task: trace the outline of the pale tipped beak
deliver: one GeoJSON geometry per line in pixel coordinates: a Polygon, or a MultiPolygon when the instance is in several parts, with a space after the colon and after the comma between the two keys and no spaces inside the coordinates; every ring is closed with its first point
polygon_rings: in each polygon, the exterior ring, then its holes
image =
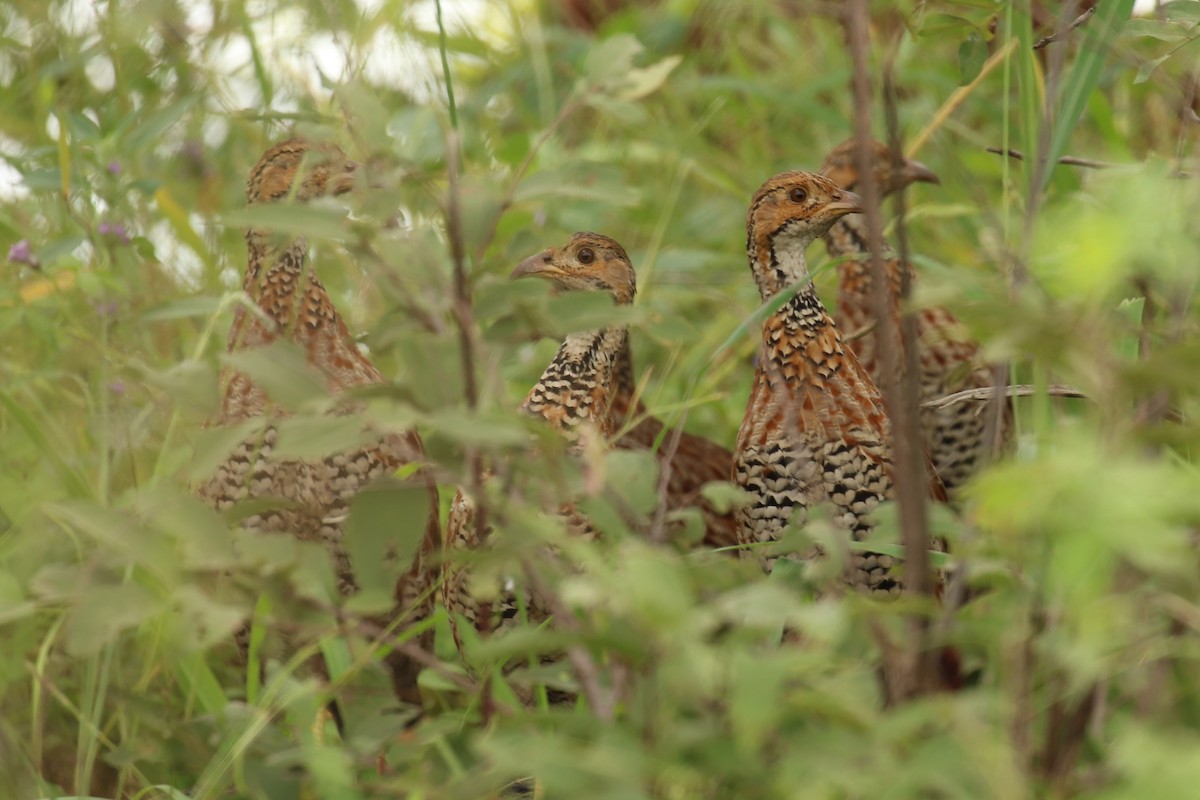
{"type": "Polygon", "coordinates": [[[863,212],[863,199],[858,195],[849,191],[841,190],[841,199],[831,203],[826,207],[826,211],[831,214],[838,216],[863,212]]]}
{"type": "Polygon", "coordinates": [[[556,253],[554,248],[549,248],[520,262],[510,275],[510,280],[515,280],[522,277],[533,276],[548,278],[553,278],[562,272],[553,263],[556,253]]]}
{"type": "Polygon", "coordinates": [[[931,169],[922,163],[912,159],[908,159],[901,170],[900,174],[906,185],[915,182],[923,182],[940,185],[940,179],[931,169]]]}

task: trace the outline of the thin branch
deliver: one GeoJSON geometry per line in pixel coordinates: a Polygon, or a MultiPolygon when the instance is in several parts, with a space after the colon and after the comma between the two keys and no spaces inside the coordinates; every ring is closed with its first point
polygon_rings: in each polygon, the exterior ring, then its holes
{"type": "Polygon", "coordinates": [[[443,74],[446,85],[449,112],[452,129],[457,132],[458,128],[457,110],[453,82],[448,60],[448,52],[446,32],[443,17],[442,0],[435,0],[436,20],[439,32],[439,50],[443,74]]]}
{"type": "MultiPolygon", "coordinates": [[[[926,401],[920,405],[924,408],[933,408],[938,409],[968,401],[989,401],[998,395],[1004,397],[1015,397],[1032,396],[1037,393],[1038,387],[1029,384],[1004,385],[998,389],[992,386],[961,391],[933,400],[926,401]]],[[[1070,398],[1089,399],[1083,391],[1069,385],[1053,384],[1046,388],[1046,395],[1070,398]]]]}
{"type": "MultiPolygon", "coordinates": [[[[369,620],[357,619],[354,625],[360,634],[380,644],[387,644],[393,651],[404,655],[414,662],[428,668],[466,692],[473,694],[481,689],[480,684],[470,678],[451,669],[435,655],[412,641],[401,641],[395,632],[369,620]]],[[[515,710],[505,704],[494,701],[494,709],[511,716],[515,710]]],[[[331,609],[339,616],[341,623],[347,621],[339,609],[331,609]]]]}
{"type": "Polygon", "coordinates": [[[1064,29],[1041,39],[1032,45],[1032,50],[1036,51],[1042,49],[1050,44],[1061,40],[1077,28],[1083,25],[1090,19],[1097,9],[1098,5],[1094,5],[1082,13],[1064,29]]]}
{"type": "Polygon", "coordinates": [[[565,103],[553,121],[540,134],[516,169],[504,191],[504,195],[498,204],[487,229],[487,234],[480,239],[479,247],[475,255],[476,264],[482,260],[484,253],[494,237],[500,221],[509,207],[521,181],[541,149],[564,121],[583,105],[592,90],[588,89],[582,92],[573,99],[565,103]]]}
{"type": "MultiPolygon", "coordinates": [[[[611,722],[615,716],[617,686],[610,692],[604,692],[600,685],[600,671],[588,650],[578,643],[566,646],[567,657],[573,667],[582,692],[594,714],[604,722],[611,722]]],[[[528,559],[522,559],[523,573],[532,592],[542,601],[553,616],[555,626],[569,633],[576,633],[581,629],[574,614],[558,595],[549,588],[537,573],[528,559]]]]}
{"type": "MultiPolygon", "coordinates": [[[[671,436],[663,457],[660,461],[660,473],[658,485],[656,490],[658,499],[649,535],[650,542],[660,543],[665,540],[665,521],[668,510],[669,488],[673,467],[673,460],[677,452],[683,433],[683,426],[687,413],[685,409],[672,432],[671,436]]],[[[694,381],[688,392],[689,397],[694,388],[694,381]]]]}
{"type": "MultiPolygon", "coordinates": [[[[1071,156],[1064,156],[1057,159],[1058,164],[1091,169],[1108,169],[1124,166],[1114,162],[1106,162],[1071,156]]],[[[987,147],[985,151],[998,155],[1003,155],[1016,160],[1024,160],[1025,156],[1022,152],[1010,148],[1006,151],[999,147],[987,147]]]]}
{"type": "Polygon", "coordinates": [[[357,253],[366,257],[382,270],[384,276],[398,288],[398,297],[405,310],[422,328],[428,332],[441,335],[444,331],[444,326],[440,318],[429,313],[423,305],[415,300],[415,296],[402,274],[383,258],[375,248],[374,243],[364,238],[355,249],[357,253]]]}
{"type": "MultiPolygon", "coordinates": [[[[870,167],[872,90],[869,77],[870,25],[866,0],[852,0],[847,3],[845,19],[848,48],[852,57],[855,118],[856,155],[870,248],[870,269],[874,315],[880,330],[876,338],[886,408],[891,420],[894,494],[899,508],[901,533],[905,547],[905,590],[920,596],[933,595],[933,583],[928,550],[929,539],[926,500],[929,476],[917,425],[915,373],[915,325],[911,315],[897,327],[883,257],[881,190],[870,167]]],[[[906,657],[900,661],[895,700],[923,693],[932,684],[928,648],[929,618],[919,614],[911,619],[913,637],[906,657]]],[[[894,113],[888,121],[894,129],[894,113]]],[[[906,280],[902,286],[902,295],[907,289],[906,280]]]]}

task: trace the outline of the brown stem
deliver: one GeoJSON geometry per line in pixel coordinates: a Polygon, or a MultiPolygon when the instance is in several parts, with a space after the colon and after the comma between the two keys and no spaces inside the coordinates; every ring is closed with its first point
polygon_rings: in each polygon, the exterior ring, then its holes
{"type": "Polygon", "coordinates": [[[406,312],[428,332],[440,335],[445,331],[442,320],[428,312],[421,303],[416,301],[415,296],[401,274],[379,254],[372,242],[364,239],[355,250],[366,257],[382,270],[383,274],[399,289],[398,296],[406,312]]]}
{"type": "MultiPolygon", "coordinates": [[[[911,351],[916,342],[915,322],[910,317],[899,326],[891,311],[893,304],[883,258],[881,191],[870,166],[871,112],[872,93],[868,61],[870,38],[867,0],[848,0],[845,17],[847,40],[852,59],[855,116],[856,158],[869,242],[873,308],[878,327],[877,344],[885,403],[892,423],[893,478],[905,551],[905,590],[921,596],[933,596],[933,584],[929,556],[929,538],[925,502],[930,476],[917,426],[916,357],[911,351]]],[[[905,673],[898,676],[897,690],[910,697],[919,694],[936,684],[928,646],[929,620],[924,614],[912,617],[911,655],[903,659],[905,673]]]]}
{"type": "MultiPolygon", "coordinates": [[[[446,208],[447,229],[453,266],[453,310],[459,333],[460,352],[467,406],[471,414],[478,410],[479,401],[476,374],[476,357],[475,326],[471,304],[471,291],[465,261],[465,238],[462,228],[459,189],[459,144],[457,130],[451,129],[447,144],[447,166],[448,182],[446,208]]],[[[488,533],[488,507],[483,492],[483,464],[478,448],[469,444],[465,449],[465,463],[468,475],[468,491],[475,506],[473,518],[475,542],[484,542],[488,533]]],[[[485,682],[483,689],[483,708],[485,721],[494,707],[490,680],[485,682]]],[[[485,619],[490,618],[490,609],[485,609],[485,619]]]]}
{"type": "Polygon", "coordinates": [[[1096,11],[1098,5],[1095,5],[1085,11],[1076,18],[1065,28],[1041,39],[1033,45],[1031,49],[1035,51],[1042,49],[1050,44],[1061,40],[1067,36],[1070,32],[1086,23],[1096,11]]]}
{"type": "MultiPolygon", "coordinates": [[[[686,415],[685,411],[674,428],[663,457],[660,461],[660,474],[657,489],[657,504],[649,535],[651,541],[657,543],[663,542],[665,538],[665,522],[667,513],[669,509],[669,487],[673,466],[673,460],[677,452],[683,433],[683,425],[686,415]]],[[[689,391],[689,396],[692,389],[694,389],[694,384],[689,391]]]]}
{"type": "MultiPolygon", "coordinates": [[[[1017,385],[1001,385],[999,389],[995,387],[984,387],[957,392],[937,399],[926,401],[921,404],[923,408],[941,408],[967,401],[976,401],[991,400],[995,398],[1033,396],[1037,391],[1037,387],[1029,384],[1019,384],[1017,385]]],[[[1046,388],[1046,394],[1060,397],[1089,399],[1085,393],[1073,386],[1053,384],[1046,388]]]]}
{"type": "MultiPolygon", "coordinates": [[[[600,671],[588,650],[580,644],[571,644],[566,649],[567,656],[573,668],[583,694],[596,717],[605,722],[611,722],[615,716],[616,686],[612,692],[604,692],[600,685],[600,671]]],[[[553,616],[555,626],[570,633],[579,632],[580,626],[572,611],[560,597],[547,586],[527,559],[522,559],[523,573],[532,592],[542,601],[553,616]]]]}
{"type": "MultiPolygon", "coordinates": [[[[1057,159],[1057,164],[1092,169],[1106,169],[1123,166],[1114,162],[1107,162],[1071,156],[1063,156],[1057,159]]],[[[1022,152],[1011,148],[1006,150],[1000,147],[987,147],[985,151],[998,155],[1006,156],[1015,160],[1024,160],[1025,156],[1022,152]]]]}

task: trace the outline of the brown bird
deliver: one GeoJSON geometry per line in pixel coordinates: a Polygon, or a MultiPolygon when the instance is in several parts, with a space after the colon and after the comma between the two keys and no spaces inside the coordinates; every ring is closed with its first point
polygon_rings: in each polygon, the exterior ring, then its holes
{"type": "Polygon", "coordinates": [[[661,469],[669,469],[667,492],[667,506],[670,510],[698,506],[703,513],[705,524],[704,544],[713,547],[734,547],[737,543],[737,526],[732,512],[720,513],[700,494],[704,485],[713,482],[728,482],[734,457],[730,450],[704,437],[667,427],[656,417],[650,414],[637,395],[631,349],[627,343],[618,360],[612,413],[618,431],[632,425],[616,442],[621,449],[653,450],[661,469]],[[671,444],[677,436],[677,444],[672,455],[671,444]]]}
{"type": "MultiPolygon", "coordinates": [[[[627,343],[627,329],[621,325],[569,334],[521,405],[522,411],[540,418],[574,442],[578,442],[588,429],[601,440],[609,440],[618,429],[613,415],[615,372],[627,343]]],[[[636,278],[628,256],[619,242],[600,234],[576,232],[562,248],[550,248],[521,262],[510,276],[514,279],[530,276],[548,279],[559,289],[569,291],[607,291],[620,304],[632,303],[636,290],[636,278]]],[[[468,584],[469,573],[449,551],[443,567],[443,597],[459,649],[464,646],[458,620],[461,614],[480,632],[490,632],[510,624],[517,614],[518,600],[510,589],[497,602],[486,604],[473,597],[468,584]]],[[[461,489],[455,498],[447,523],[446,548],[475,549],[484,544],[478,537],[474,520],[475,505],[461,489]]],[[[594,539],[596,530],[571,504],[558,510],[572,535],[594,539]]],[[[525,593],[528,619],[538,623],[552,613],[535,594],[525,593]]]]}
{"type": "MultiPolygon", "coordinates": [[[[877,358],[868,245],[864,216],[856,214],[841,217],[824,236],[828,253],[839,261],[838,324],[861,363],[879,385],[883,379],[877,358]]],[[[935,400],[960,391],[992,386],[992,373],[982,359],[979,346],[969,338],[963,325],[946,308],[930,307],[917,311],[919,386],[920,402],[935,400]]],[[[922,431],[938,475],[951,495],[980,468],[986,455],[986,417],[975,403],[961,403],[940,408],[921,407],[920,416],[922,431]]],[[[872,142],[871,167],[882,195],[890,194],[914,182],[939,183],[937,176],[922,163],[897,157],[884,143],[872,142]]],[[[831,151],[820,171],[844,190],[854,191],[861,180],[855,163],[855,140],[849,140],[831,151]]],[[[898,329],[901,312],[901,284],[906,275],[910,283],[915,277],[910,265],[888,251],[883,261],[891,290],[890,312],[898,329]]]]}
{"type": "MultiPolygon", "coordinates": [[[[836,324],[817,297],[807,269],[805,251],[841,217],[861,211],[861,198],[817,174],[787,171],[766,181],[753,196],[747,219],[747,250],[751,269],[763,301],[785,292],[791,297],[764,321],[754,382],[735,448],[734,482],[750,495],[750,503],[738,509],[739,541],[744,545],[765,545],[779,540],[789,525],[803,525],[811,508],[821,503],[831,507],[833,523],[861,541],[874,526],[869,514],[892,493],[891,429],[880,394],[869,374],[845,345],[836,324]]],[[[848,582],[864,591],[895,596],[902,590],[888,555],[852,552],[848,582]]],[[[931,475],[933,496],[945,498],[939,482],[931,475]]],[[[765,567],[773,568],[774,555],[764,558],[765,567]]],[[[809,559],[813,553],[792,554],[809,559]]]]}
{"type": "MultiPolygon", "coordinates": [[[[248,500],[279,500],[279,506],[252,514],[239,522],[244,529],[285,534],[326,545],[334,561],[343,595],[358,589],[342,542],[343,526],[351,501],[364,486],[423,456],[422,445],[415,433],[385,435],[373,442],[311,460],[275,458],[276,426],[268,423],[239,444],[211,478],[197,488],[198,496],[222,512],[248,500]]],[[[248,258],[244,289],[259,313],[240,307],[236,310],[227,348],[232,352],[263,347],[282,339],[296,343],[306,355],[308,365],[323,375],[330,394],[336,397],[356,388],[384,383],[381,373],[358,347],[308,260],[308,242],[303,238],[284,240],[265,230],[252,229],[247,231],[248,258]]],[[[344,194],[353,188],[359,167],[335,145],[292,139],[270,148],[250,173],[246,195],[250,206],[274,202],[306,202],[323,196],[344,194]]],[[[440,544],[435,485],[418,477],[430,494],[429,512],[425,520],[397,520],[398,525],[423,525],[423,543],[412,565],[396,586],[396,609],[410,623],[429,614],[431,577],[428,563],[440,544]]],[[[229,369],[224,372],[220,414],[209,425],[228,426],[259,417],[277,420],[286,415],[249,376],[229,369]]],[[[397,694],[405,702],[420,703],[416,683],[417,665],[394,653],[387,659],[397,694]]],[[[354,404],[344,403],[336,413],[354,414],[354,404]]]]}

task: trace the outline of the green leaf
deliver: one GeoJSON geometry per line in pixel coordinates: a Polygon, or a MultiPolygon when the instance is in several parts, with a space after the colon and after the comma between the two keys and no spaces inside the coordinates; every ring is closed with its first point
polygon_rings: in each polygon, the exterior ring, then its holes
{"type": "Polygon", "coordinates": [[[141,314],[141,319],[146,322],[173,320],[189,318],[210,318],[224,307],[224,301],[221,297],[207,296],[198,296],[172,301],[150,309],[141,314]]]}
{"type": "Polygon", "coordinates": [[[207,594],[196,584],[186,583],[174,588],[171,593],[172,609],[169,618],[169,625],[173,630],[175,643],[181,650],[202,652],[232,639],[235,633],[247,617],[245,609],[219,602],[207,594]]]}
{"type": "Polygon", "coordinates": [[[216,371],[208,361],[187,359],[173,365],[165,371],[157,371],[143,367],[143,375],[148,383],[162,389],[168,393],[177,406],[206,416],[216,413],[220,404],[219,379],[216,371]]]}
{"type": "Polygon", "coordinates": [[[242,441],[254,435],[261,435],[262,430],[269,422],[262,417],[250,419],[233,426],[215,427],[199,431],[194,435],[192,455],[181,477],[189,483],[207,480],[212,477],[216,470],[242,441]]]}
{"type": "Polygon", "coordinates": [[[431,431],[439,433],[452,440],[466,444],[505,446],[517,445],[526,442],[528,438],[527,428],[522,424],[522,420],[513,412],[498,410],[471,413],[465,410],[450,410],[431,412],[425,416],[425,426],[431,431]]]}
{"type": "MultiPolygon", "coordinates": [[[[1054,125],[1046,155],[1047,163],[1053,166],[1064,153],[1070,137],[1097,84],[1106,61],[1112,57],[1112,46],[1132,11],[1134,0],[1114,0],[1099,5],[1091,21],[1077,30],[1082,32],[1082,42],[1079,54],[1067,77],[1054,117],[1054,125]]],[[[1040,189],[1044,189],[1054,171],[1052,167],[1045,171],[1040,189]]]]}
{"type": "Polygon", "coordinates": [[[612,488],[631,510],[641,514],[650,514],[657,507],[659,471],[658,463],[653,454],[647,451],[638,451],[622,449],[615,449],[608,452],[605,457],[605,468],[607,475],[607,485],[612,488]]]}
{"type": "Polygon", "coordinates": [[[617,34],[604,39],[592,49],[585,62],[584,71],[589,83],[602,84],[613,79],[623,77],[632,70],[634,60],[644,49],[634,36],[627,34],[617,34]]]}
{"type": "Polygon", "coordinates": [[[979,27],[969,19],[955,15],[943,13],[933,13],[925,17],[921,22],[918,35],[922,37],[935,36],[956,37],[977,32],[979,27]]]}
{"type": "Polygon", "coordinates": [[[355,449],[378,442],[378,435],[365,430],[361,418],[357,415],[332,415],[312,416],[306,415],[281,419],[276,424],[278,436],[273,455],[282,459],[310,460],[318,459],[331,454],[355,449]]]}
{"type": "Polygon", "coordinates": [[[1200,0],[1172,0],[1174,1],[1161,4],[1159,10],[1168,20],[1200,23],[1200,0]]]}
{"type": "Polygon", "coordinates": [[[663,59],[645,68],[637,68],[630,70],[613,93],[616,99],[627,102],[639,100],[658,90],[665,82],[670,73],[677,67],[682,60],[681,56],[675,55],[663,59]]]}
{"type": "Polygon", "coordinates": [[[973,31],[968,36],[959,46],[958,54],[959,64],[959,85],[969,84],[980,72],[989,55],[987,45],[979,34],[973,31]]]}
{"type": "Polygon", "coordinates": [[[93,143],[98,141],[103,137],[98,125],[87,116],[76,111],[70,110],[65,115],[68,129],[73,137],[80,143],[93,143]]]}
{"type": "Polygon", "coordinates": [[[1133,37],[1147,37],[1170,42],[1179,41],[1187,38],[1187,31],[1184,26],[1163,20],[1147,19],[1132,19],[1127,22],[1124,29],[1124,34],[1133,37]]]}
{"type": "Polygon", "coordinates": [[[331,198],[321,198],[310,202],[284,202],[257,204],[221,215],[219,220],[223,225],[233,228],[254,228],[282,234],[320,239],[338,240],[346,237],[351,229],[344,206],[331,198]]]}
{"type": "Polygon", "coordinates": [[[237,566],[237,557],[229,537],[229,527],[219,513],[194,496],[175,486],[159,485],[138,492],[134,501],[136,512],[166,541],[173,541],[182,560],[180,566],[189,570],[223,570],[237,566]]]}
{"type": "Polygon", "coordinates": [[[179,100],[165,108],[151,114],[142,122],[134,127],[131,133],[124,138],[123,147],[129,152],[138,152],[148,147],[158,145],[165,133],[179,122],[197,100],[198,95],[184,95],[179,100]]]}
{"type": "Polygon", "coordinates": [[[407,162],[423,165],[433,165],[444,161],[446,136],[441,126],[438,115],[431,107],[421,106],[402,109],[392,116],[387,127],[387,133],[392,142],[392,151],[400,158],[407,162]]]}
{"type": "Polygon", "coordinates": [[[296,408],[329,396],[325,380],[318,370],[308,364],[305,352],[293,342],[281,339],[267,346],[228,353],[221,356],[222,361],[234,369],[244,373],[263,388],[272,401],[287,408],[296,408]]]}
{"type": "Polygon", "coordinates": [[[357,582],[365,590],[383,590],[389,595],[394,591],[398,577],[409,569],[424,540],[431,507],[431,495],[429,489],[417,481],[405,483],[387,479],[367,487],[354,496],[345,528],[343,544],[350,559],[357,582]]]}
{"type": "Polygon", "coordinates": [[[382,142],[387,138],[388,112],[378,96],[371,88],[358,81],[338,85],[334,90],[334,96],[347,112],[347,117],[352,120],[356,133],[364,140],[370,142],[382,142]]]}
{"type": "Polygon", "coordinates": [[[711,504],[718,513],[726,513],[737,507],[745,504],[750,496],[742,489],[728,482],[711,482],[704,484],[701,490],[701,496],[711,504]]]}
{"type": "Polygon", "coordinates": [[[522,181],[514,193],[514,202],[524,202],[554,198],[560,199],[591,200],[617,206],[633,206],[640,202],[641,194],[622,180],[619,174],[584,163],[543,170],[531,174],[522,181]]]}
{"type": "Polygon", "coordinates": [[[151,535],[135,516],[87,501],[77,501],[48,504],[45,508],[46,515],[57,522],[89,537],[110,557],[119,556],[146,567],[157,577],[170,580],[176,572],[177,562],[167,542],[160,537],[151,535]]]}
{"type": "Polygon", "coordinates": [[[118,586],[95,586],[88,589],[81,595],[69,614],[64,632],[66,646],[69,652],[76,656],[88,656],[99,652],[105,645],[114,641],[121,633],[150,619],[165,609],[162,600],[140,585],[132,583],[118,586]]]}

